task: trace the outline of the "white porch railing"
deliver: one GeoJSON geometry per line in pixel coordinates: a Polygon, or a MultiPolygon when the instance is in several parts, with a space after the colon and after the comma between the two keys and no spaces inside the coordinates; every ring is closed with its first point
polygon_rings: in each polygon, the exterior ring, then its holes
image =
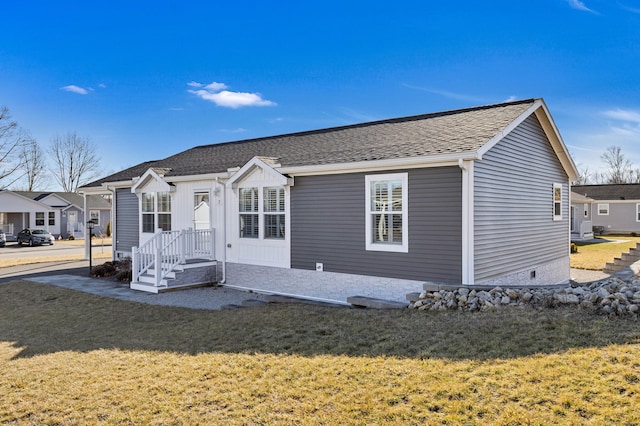
{"type": "Polygon", "coordinates": [[[171,231],[158,230],[151,239],[139,247],[132,247],[132,282],[138,282],[141,275],[154,270],[154,284],[157,288],[162,281],[180,264],[184,264],[191,259],[200,259],[215,260],[214,229],[196,230],[190,228],[185,230],[171,231]]]}
{"type": "Polygon", "coordinates": [[[10,224],[0,224],[0,229],[2,229],[5,233],[7,235],[14,235],[14,224],[12,223],[8,223],[10,224]]]}

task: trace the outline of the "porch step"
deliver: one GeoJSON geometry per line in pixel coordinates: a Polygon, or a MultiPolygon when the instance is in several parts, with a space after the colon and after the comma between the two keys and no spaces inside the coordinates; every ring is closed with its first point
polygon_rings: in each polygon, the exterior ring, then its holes
{"type": "Polygon", "coordinates": [[[631,248],[628,252],[620,254],[621,256],[614,259],[613,262],[607,262],[602,271],[608,274],[613,274],[619,272],[624,269],[632,265],[640,260],[640,243],[638,243],[635,248],[631,248]]]}
{"type": "Polygon", "coordinates": [[[356,307],[363,307],[377,309],[403,309],[408,307],[408,303],[396,301],[375,298],[371,297],[363,296],[351,296],[347,298],[347,302],[356,307]]]}
{"type": "Polygon", "coordinates": [[[155,293],[160,293],[178,290],[210,286],[216,284],[217,280],[217,261],[207,261],[195,263],[190,263],[183,265],[168,274],[166,278],[161,281],[159,286],[155,287],[155,272],[152,268],[146,273],[141,275],[136,282],[130,282],[130,288],[132,289],[155,293]]]}

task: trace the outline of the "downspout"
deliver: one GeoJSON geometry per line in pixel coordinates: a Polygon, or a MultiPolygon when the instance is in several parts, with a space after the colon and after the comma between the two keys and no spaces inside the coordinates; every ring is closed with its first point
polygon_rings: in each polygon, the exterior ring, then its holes
{"type": "Polygon", "coordinates": [[[222,278],[220,284],[224,285],[226,282],[226,251],[227,247],[226,222],[226,185],[221,183],[219,177],[216,177],[216,183],[222,187],[222,203],[223,207],[222,218],[223,222],[222,233],[223,246],[222,263],[222,267],[221,271],[222,273],[222,278]]]}
{"type": "Polygon", "coordinates": [[[474,260],[474,179],[473,175],[474,165],[473,161],[465,161],[459,158],[458,165],[462,172],[462,222],[461,226],[462,232],[462,284],[467,285],[474,285],[475,281],[474,277],[475,273],[474,260]]]}

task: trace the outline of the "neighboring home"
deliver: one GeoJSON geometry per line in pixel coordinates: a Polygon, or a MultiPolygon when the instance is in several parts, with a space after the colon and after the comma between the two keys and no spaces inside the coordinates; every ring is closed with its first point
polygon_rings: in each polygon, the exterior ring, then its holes
{"type": "Polygon", "coordinates": [[[571,196],[571,209],[570,213],[571,221],[571,241],[583,241],[593,239],[594,237],[591,207],[594,200],[582,194],[580,194],[575,192],[575,186],[573,186],[571,196]]]}
{"type": "MultiPolygon", "coordinates": [[[[612,234],[617,233],[628,234],[635,233],[640,234],[640,184],[603,184],[599,185],[578,185],[571,187],[574,193],[579,194],[587,199],[582,206],[583,216],[591,218],[593,228],[600,233],[607,233],[612,234]]],[[[572,205],[580,205],[580,201],[572,201],[572,205]]]]}
{"type": "Polygon", "coordinates": [[[112,194],[114,212],[114,258],[133,256],[133,287],[155,292],[179,281],[180,271],[201,263],[209,277],[191,272],[190,281],[211,279],[242,286],[258,279],[262,282],[303,280],[321,285],[340,285],[340,279],[358,279],[364,288],[373,282],[392,287],[397,283],[415,282],[417,292],[424,281],[472,285],[550,285],[570,280],[569,252],[570,232],[569,202],[570,182],[577,177],[576,168],[542,98],[233,142],[196,147],[161,160],[145,162],[80,188],[86,194],[112,194]]]}
{"type": "MultiPolygon", "coordinates": [[[[67,238],[72,235],[76,238],[84,238],[86,228],[84,210],[85,201],[82,194],[63,192],[42,192],[2,190],[0,194],[0,227],[5,230],[8,239],[15,240],[15,235],[25,228],[44,228],[57,237],[67,238]]],[[[92,196],[87,198],[89,217],[95,221],[94,234],[106,233],[107,224],[110,220],[111,210],[111,203],[102,196],[92,196]]]]}

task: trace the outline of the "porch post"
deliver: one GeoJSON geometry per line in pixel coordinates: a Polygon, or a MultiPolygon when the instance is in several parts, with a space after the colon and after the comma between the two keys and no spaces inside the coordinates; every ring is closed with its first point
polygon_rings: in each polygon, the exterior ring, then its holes
{"type": "MultiPolygon", "coordinates": [[[[155,264],[155,287],[159,287],[162,275],[162,242],[158,243],[160,244],[156,244],[154,256],[155,258],[154,262],[155,264]]],[[[159,240],[162,241],[162,239],[159,240]]]]}
{"type": "Polygon", "coordinates": [[[135,247],[132,247],[132,266],[131,264],[132,272],[132,282],[138,282],[139,278],[139,256],[138,247],[133,246],[135,247]]]}
{"type": "Polygon", "coordinates": [[[215,255],[215,229],[211,228],[209,231],[210,236],[209,240],[210,244],[209,252],[210,250],[210,260],[214,260],[216,258],[215,255]]]}

